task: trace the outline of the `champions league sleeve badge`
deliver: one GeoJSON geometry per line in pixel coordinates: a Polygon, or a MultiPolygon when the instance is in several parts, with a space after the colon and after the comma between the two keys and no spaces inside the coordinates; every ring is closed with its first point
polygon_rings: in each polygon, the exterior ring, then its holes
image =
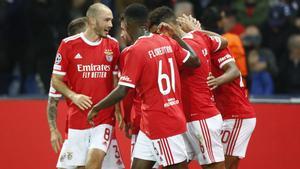
{"type": "Polygon", "coordinates": [[[106,49],[104,52],[106,59],[108,62],[112,62],[113,58],[113,51],[109,49],[106,49]]]}
{"type": "Polygon", "coordinates": [[[62,60],[62,57],[60,53],[58,53],[56,54],[55,63],[56,65],[60,64],[62,60]]]}

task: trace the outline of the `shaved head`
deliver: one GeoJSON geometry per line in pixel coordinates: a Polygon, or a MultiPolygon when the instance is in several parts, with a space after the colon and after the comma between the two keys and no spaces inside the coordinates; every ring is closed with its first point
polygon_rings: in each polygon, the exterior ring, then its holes
{"type": "Polygon", "coordinates": [[[112,12],[109,7],[101,3],[95,3],[89,7],[87,11],[86,16],[88,19],[88,31],[91,30],[97,35],[100,37],[107,37],[108,34],[113,25],[112,24],[113,16],[112,12]]]}
{"type": "Polygon", "coordinates": [[[91,17],[95,18],[96,16],[104,11],[111,11],[107,6],[101,3],[96,3],[92,5],[88,8],[86,15],[87,17],[91,17]]]}

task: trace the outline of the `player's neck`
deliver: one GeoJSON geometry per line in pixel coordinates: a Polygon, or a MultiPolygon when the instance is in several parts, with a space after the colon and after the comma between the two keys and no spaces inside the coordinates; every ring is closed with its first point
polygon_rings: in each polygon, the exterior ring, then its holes
{"type": "Polygon", "coordinates": [[[150,35],[150,33],[147,29],[143,28],[140,28],[135,36],[133,36],[133,41],[135,42],[138,38],[142,36],[146,36],[150,35]]]}
{"type": "Polygon", "coordinates": [[[83,34],[83,36],[87,39],[92,42],[95,42],[101,40],[101,37],[100,37],[93,31],[89,29],[87,29],[83,34]]]}

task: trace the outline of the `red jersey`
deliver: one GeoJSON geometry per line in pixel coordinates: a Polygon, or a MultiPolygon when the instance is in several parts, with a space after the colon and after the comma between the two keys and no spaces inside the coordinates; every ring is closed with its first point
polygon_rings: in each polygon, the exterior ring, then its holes
{"type": "MultiPolygon", "coordinates": [[[[214,91],[217,107],[220,111],[223,117],[223,119],[242,118],[251,118],[255,117],[255,113],[253,108],[249,102],[248,98],[247,97],[243,82],[241,75],[240,77],[231,82],[217,87],[214,91]]],[[[229,49],[225,49],[213,54],[213,55],[211,59],[212,63],[212,72],[215,77],[217,77],[221,76],[224,72],[222,68],[226,63],[235,61],[230,52],[229,49]]]]}
{"type": "MultiPolygon", "coordinates": [[[[94,105],[108,95],[113,89],[113,74],[119,55],[119,46],[117,41],[111,37],[103,38],[99,41],[95,42],[90,41],[84,37],[83,33],[82,33],[66,38],[62,41],[58,50],[53,70],[53,74],[61,75],[65,75],[68,87],[75,92],[79,94],[83,94],[91,97],[94,105]]],[[[84,129],[92,127],[87,121],[87,114],[89,110],[81,111],[74,103],[70,103],[68,110],[69,124],[69,128],[78,129],[84,129]]],[[[114,106],[100,111],[99,115],[94,120],[95,125],[102,124],[114,124],[114,106]]]]}
{"type": "Polygon", "coordinates": [[[182,95],[184,111],[186,115],[187,121],[203,120],[219,114],[219,112],[215,105],[214,101],[213,94],[207,84],[207,78],[211,70],[210,65],[210,55],[219,49],[221,42],[219,37],[210,37],[203,33],[199,31],[194,31],[187,34],[183,37],[183,40],[192,47],[197,54],[201,62],[201,66],[195,69],[189,68],[184,68],[180,74],[181,78],[182,90],[182,95]]]}
{"type": "MultiPolygon", "coordinates": [[[[124,117],[124,119],[127,124],[129,121],[132,126],[132,134],[133,134],[137,135],[140,129],[141,110],[141,105],[142,105],[141,101],[141,97],[137,94],[136,89],[131,89],[123,100],[121,101],[122,105],[122,109],[124,117]]],[[[122,52],[119,59],[119,68],[121,72],[123,68],[125,63],[125,56],[127,55],[126,52],[127,52],[129,48],[127,46],[122,52]]]]}
{"type": "Polygon", "coordinates": [[[180,47],[177,42],[163,35],[151,34],[150,35],[141,37],[131,46],[127,50],[125,58],[125,62],[119,84],[133,88],[136,88],[137,92],[141,96],[142,104],[141,124],[140,125],[141,130],[151,139],[164,138],[183,133],[186,131],[186,120],[182,109],[180,78],[178,70],[178,64],[181,66],[189,57],[190,53],[180,47]]]}

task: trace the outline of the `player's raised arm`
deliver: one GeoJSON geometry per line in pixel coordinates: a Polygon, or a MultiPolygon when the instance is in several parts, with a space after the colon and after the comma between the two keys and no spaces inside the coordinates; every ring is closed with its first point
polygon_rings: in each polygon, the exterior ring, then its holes
{"type": "Polygon", "coordinates": [[[185,66],[190,67],[199,67],[200,65],[200,60],[196,53],[195,52],[188,44],[184,42],[181,38],[182,32],[181,34],[180,30],[176,29],[176,25],[171,25],[167,23],[163,22],[158,25],[158,32],[172,36],[173,39],[176,40],[179,45],[186,50],[190,52],[190,56],[189,57],[184,63],[185,66]]]}
{"type": "Polygon", "coordinates": [[[225,49],[217,53],[212,57],[212,61],[213,63],[218,65],[223,71],[224,69],[224,74],[216,78],[212,75],[210,75],[207,79],[208,86],[212,89],[214,89],[223,84],[225,84],[232,81],[238,77],[239,75],[240,77],[240,72],[235,63],[235,62],[228,49],[225,49]]]}
{"type": "Polygon", "coordinates": [[[182,30],[187,33],[187,32],[194,31],[200,31],[211,37],[215,38],[219,41],[220,45],[218,49],[219,50],[225,49],[228,45],[228,41],[220,35],[214,32],[209,31],[205,30],[202,29],[201,26],[200,22],[191,16],[189,16],[183,15],[182,17],[178,17],[176,20],[179,24],[182,30]]]}

